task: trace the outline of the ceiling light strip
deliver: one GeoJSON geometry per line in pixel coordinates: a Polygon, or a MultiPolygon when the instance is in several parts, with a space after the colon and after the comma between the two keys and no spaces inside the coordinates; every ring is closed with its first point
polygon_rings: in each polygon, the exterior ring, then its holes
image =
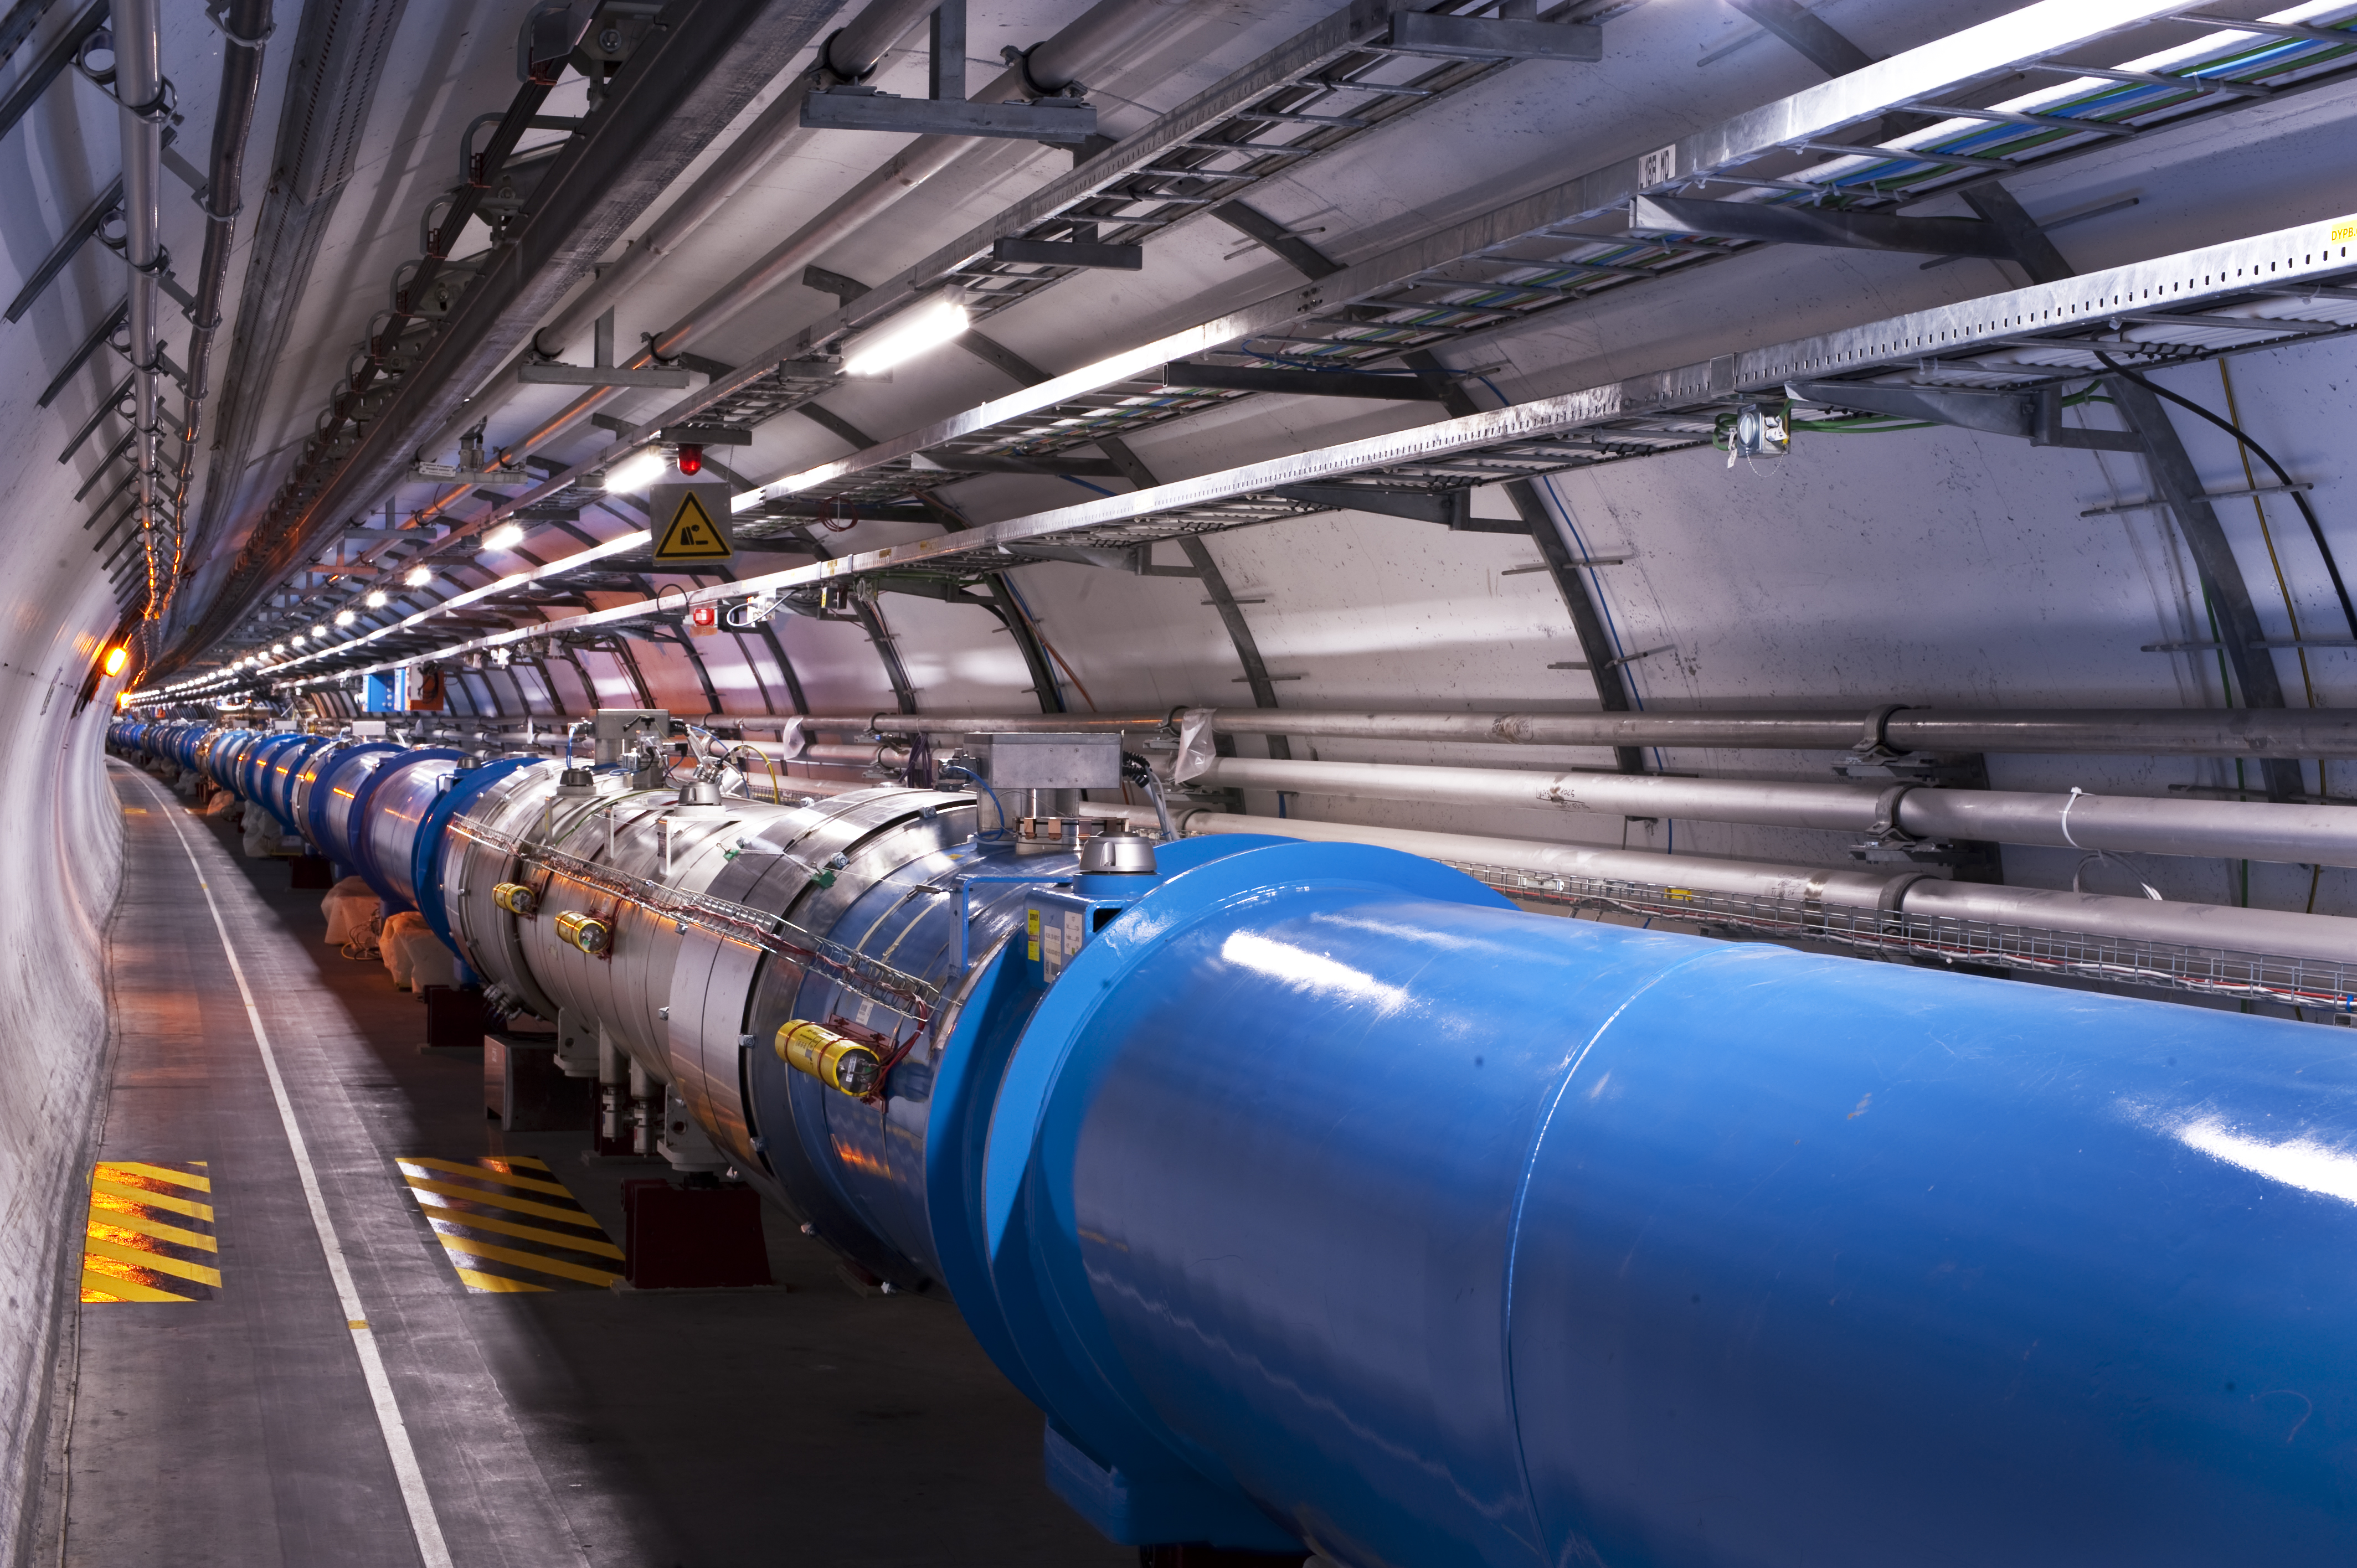
{"type": "MultiPolygon", "coordinates": [[[[511,629],[396,661],[450,658],[554,634],[612,625],[953,557],[1079,530],[1106,527],[1265,493],[1278,487],[1361,475],[1546,437],[1631,416],[1727,403],[1745,389],[1779,388],[1789,379],[1855,374],[1983,345],[2100,328],[2116,312],[2184,311],[2258,290],[2282,291],[2357,272],[2357,216],[2334,220],[1928,310],[1585,390],[1237,467],[1189,479],[687,592],[511,629]]],[[[2024,382],[2072,373],[2025,364],[2024,382]]],[[[396,666],[390,663],[313,679],[307,685],[396,666]]]]}

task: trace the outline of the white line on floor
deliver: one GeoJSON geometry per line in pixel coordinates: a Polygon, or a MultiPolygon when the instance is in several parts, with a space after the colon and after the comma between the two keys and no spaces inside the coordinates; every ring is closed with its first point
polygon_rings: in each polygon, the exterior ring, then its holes
{"type": "Polygon", "coordinates": [[[156,798],[199,881],[241,996],[298,1172],[316,1232],[339,1295],[402,1494],[414,1536],[426,1568],[453,1568],[453,1563],[405,1425],[364,1312],[262,1017],[211,888],[179,822],[173,801],[143,774],[139,781],[156,798]]]}

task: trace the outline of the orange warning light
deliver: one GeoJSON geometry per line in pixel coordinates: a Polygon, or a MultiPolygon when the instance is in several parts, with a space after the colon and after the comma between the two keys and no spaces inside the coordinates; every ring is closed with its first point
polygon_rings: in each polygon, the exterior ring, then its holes
{"type": "Polygon", "coordinates": [[[129,657],[127,646],[119,644],[109,649],[103,656],[102,668],[105,675],[111,677],[120,674],[125,666],[129,657]]]}

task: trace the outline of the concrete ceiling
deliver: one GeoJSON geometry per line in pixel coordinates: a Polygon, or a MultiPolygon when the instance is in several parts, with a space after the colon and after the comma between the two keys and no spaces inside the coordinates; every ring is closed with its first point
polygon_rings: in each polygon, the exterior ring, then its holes
{"type": "MultiPolygon", "coordinates": [[[[2219,705],[2216,660],[2141,648],[2209,636],[2201,591],[2181,542],[2155,512],[2082,513],[2151,492],[2136,459],[1941,429],[1805,440],[1781,463],[1734,466],[1705,449],[1556,477],[1549,502],[1582,553],[1627,560],[1591,575],[1641,701],[1667,708],[1967,702],[1984,705],[2219,705]]],[[[1609,7],[1602,64],[1525,63],[1257,188],[1252,203],[1343,263],[1823,81],[1824,72],[1721,0],[1645,0],[1609,7]]],[[[1530,541],[1349,511],[1221,534],[1210,542],[1286,705],[1577,709],[1596,703],[1563,603],[1530,541]]],[[[232,442],[194,498],[208,554],[149,652],[201,662],[208,650],[172,645],[277,487],[418,238],[423,207],[455,177],[460,132],[514,91],[513,36],[524,5],[400,4],[357,159],[297,289],[269,322],[231,318],[223,343],[272,332],[284,345],[207,415],[206,443],[232,442]]],[[[1552,393],[2018,286],[2011,263],[1785,245],[1601,298],[1449,356],[1485,406],[1552,393]]],[[[2114,209],[2055,234],[2082,271],[2186,250],[2357,209],[2346,158],[2357,87],[2334,86],[2029,170],[2007,183],[2034,218],[2114,209]]],[[[21,586],[14,634],[25,647],[100,636],[114,615],[71,498],[103,446],[54,461],[120,371],[91,368],[47,411],[33,399],[121,286],[121,263],[91,246],[23,321],[0,332],[0,414],[17,436],[0,489],[21,586]]],[[[1070,706],[1130,710],[1246,702],[1232,641],[1199,582],[1045,562],[1009,574],[1058,658],[1070,706]]],[[[1222,223],[1197,219],[1155,242],[1143,272],[1082,274],[991,318],[990,336],[1056,372],[1299,283],[1298,274],[1222,223]]],[[[823,131],[802,138],[619,304],[617,342],[632,350],[894,154],[905,137],[823,131]]],[[[2166,372],[2167,382],[2222,410],[2229,374],[2242,418],[2312,492],[2328,530],[2345,534],[2349,348],[2330,339],[2166,372]]],[[[1173,0],[1148,42],[1087,82],[1110,133],[1124,135],[1320,19],[1325,0],[1173,0]]],[[[113,112],[94,85],[67,79],[0,145],[1,246],[20,277],[116,167],[113,112]]],[[[873,284],[906,267],[1070,166],[1066,154],[1011,141],[976,144],[950,168],[823,252],[823,265],[873,284]]],[[[1432,420],[1433,405],[1265,395],[1139,435],[1135,454],[1166,480],[1432,420]]],[[[1038,705],[1035,680],[999,622],[965,607],[887,595],[884,623],[926,711],[1004,711],[1038,705]]],[[[2342,634],[2321,561],[2288,508],[2220,509],[2269,636],[2342,634]]],[[[971,353],[939,349],[882,382],[840,386],[824,406],[873,436],[890,436],[1010,391],[1007,376],[971,353]]],[[[781,616],[773,628],[814,712],[859,712],[895,705],[876,647],[858,626],[781,616]]],[[[1893,54],[2018,8],[2006,0],[1824,0],[1811,10],[1874,56],[1893,54]]],[[[1995,757],[1993,779],[2014,787],[2232,785],[2232,762],[1995,757]]],[[[731,361],[830,313],[833,297],[789,282],[688,343],[690,352],[731,361]]],[[[207,144],[220,39],[193,6],[166,13],[165,69],[181,85],[183,148],[207,144]]],[[[1832,835],[1615,821],[1606,836],[1797,861],[1841,855],[1832,835]]],[[[845,441],[808,418],[783,415],[718,457],[756,481],[844,455],[845,441]]],[[[244,197],[249,216],[264,208],[300,17],[281,0],[244,197]]],[[[998,49],[1053,35],[1079,8],[1026,0],[973,9],[971,86],[996,69],[998,49]]],[[[1000,474],[949,485],[942,496],[981,521],[1078,499],[1071,480],[1000,474]]],[[[778,670],[750,640],[719,638],[706,659],[726,706],[783,708],[778,670]]],[[[2292,703],[2357,703],[2357,653],[2321,648],[2276,660],[2292,703]]],[[[1513,812],[1357,805],[1340,816],[1537,836],[1564,832],[1513,812]]],[[[491,410],[489,446],[515,444],[576,392],[527,386],[491,410]]],[[[2246,484],[2233,442],[2187,417],[2179,429],[2212,489],[2246,484]]],[[[707,705],[676,648],[636,650],[655,694],[684,712],[707,705]]],[[[1824,758],[1701,753],[1660,757],[1672,770],[1822,773],[1824,758]]],[[[2241,868],[2187,861],[2158,874],[2171,897],[2226,898],[2241,868]]],[[[2255,870],[2250,900],[2298,908],[2311,894],[2304,869],[2255,870]]],[[[922,95],[922,27],[887,60],[877,85],[922,95]]],[[[857,550],[938,532],[930,525],[869,521],[826,544],[857,550]]],[[[2008,851],[2008,880],[2067,884],[2072,856],[2008,851]]],[[[197,252],[201,220],[173,186],[165,238],[176,257],[197,252]]],[[[611,436],[584,425],[540,454],[565,464],[593,459],[611,436]]],[[[2337,21],[2357,6],[2221,5],[2216,11],[2337,21]]],[[[2325,874],[2314,908],[2357,913],[2348,876],[2325,874]]],[[[543,527],[522,546],[542,560],[576,549],[576,536],[543,527]]],[[[71,18],[60,3],[8,66],[17,70],[71,18]]],[[[449,493],[421,481],[393,493],[403,520],[449,493]]],[[[641,525],[620,506],[578,525],[603,539],[641,525]]],[[[674,394],[640,392],[607,412],[649,418],[674,394]]],[[[585,88],[571,77],[544,112],[579,113],[585,88]]],[[[469,587],[523,564],[490,551],[469,587]]],[[[1391,747],[1392,760],[1453,760],[1436,748],[1391,747]]],[[[1563,751],[1526,760],[1594,764],[1609,756],[1563,751]]],[[[799,65],[737,116],[748,124],[799,65]]],[[[1483,490],[1476,512],[1508,516],[1501,496],[1483,490]]],[[[607,259],[662,215],[657,201],[607,259]]]]}

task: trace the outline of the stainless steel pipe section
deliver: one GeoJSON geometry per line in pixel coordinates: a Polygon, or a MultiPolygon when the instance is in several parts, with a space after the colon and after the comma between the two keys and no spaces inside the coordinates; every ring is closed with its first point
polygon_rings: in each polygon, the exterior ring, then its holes
{"type": "MultiPolygon", "coordinates": [[[[802,269],[924,183],[967,156],[990,156],[989,148],[977,153],[972,137],[928,134],[916,137],[807,223],[673,323],[625,363],[637,368],[682,350],[696,334],[715,328],[772,289],[799,278],[802,269]]],[[[1064,88],[1187,19],[1187,8],[1153,0],[1102,0],[1051,38],[1032,48],[1026,60],[1031,85],[1050,91],[1064,88]]],[[[530,452],[555,439],[621,392],[611,387],[587,393],[525,436],[516,450],[530,452]]],[[[974,102],[995,102],[1026,95],[1025,70],[1007,69],[970,96],[974,102]]]]}
{"type": "MultiPolygon", "coordinates": [[[[1179,830],[1186,835],[1244,833],[1372,844],[1448,863],[1686,888],[1727,896],[1968,920],[2115,939],[2259,953],[2342,963],[2357,961],[2357,921],[2329,916],[1948,881],[1923,870],[1826,869],[1303,820],[1204,811],[1180,813],[1179,830]]],[[[1122,816],[1142,829],[1155,824],[1151,809],[1091,804],[1091,813],[1122,816]]]]}
{"type": "MultiPolygon", "coordinates": [[[[418,448],[423,456],[439,456],[465,431],[487,417],[494,403],[505,402],[517,385],[516,369],[536,356],[560,356],[596,318],[622,297],[773,162],[808,137],[800,125],[801,107],[813,84],[813,71],[798,70],[794,80],[623,252],[535,333],[531,342],[418,448]]],[[[821,46],[821,58],[838,74],[855,77],[873,70],[884,55],[932,9],[931,0],[877,0],[821,46]]]]}
{"type": "MultiPolygon", "coordinates": [[[[800,126],[802,105],[813,85],[814,72],[804,70],[624,253],[534,336],[541,353],[557,356],[609,306],[624,296],[652,267],[736,197],[757,174],[812,135],[800,126]]],[[[860,80],[874,70],[888,51],[931,12],[934,0],[877,0],[822,44],[820,58],[826,70],[845,80],[860,80]]],[[[500,382],[514,384],[511,374],[500,382]]]]}
{"type": "Polygon", "coordinates": [[[2357,920],[2301,913],[2040,889],[2016,888],[1927,878],[1905,888],[1898,907],[1906,914],[1981,921],[2115,939],[2260,953],[2346,964],[2357,961],[2357,920]]]}
{"type": "MultiPolygon", "coordinates": [[[[114,0],[109,19],[115,60],[114,82],[122,146],[125,228],[124,258],[129,267],[128,333],[135,405],[133,451],[143,532],[156,526],[158,440],[161,424],[159,317],[161,139],[164,113],[157,0],[114,0]]],[[[153,542],[150,539],[150,577],[154,576],[153,542]]]]}
{"type": "Polygon", "coordinates": [[[1857,782],[1774,781],[1220,757],[1197,778],[1206,784],[1356,799],[1445,801],[1459,804],[1547,809],[1595,816],[1690,819],[1864,833],[1885,826],[1917,838],[1961,838],[2036,846],[2357,867],[2357,812],[2330,806],[1949,789],[1857,782]]]}
{"type": "MultiPolygon", "coordinates": [[[[1874,707],[1838,713],[1796,711],[1690,714],[1320,712],[1226,708],[1201,710],[1216,734],[1601,747],[1655,746],[1857,751],[1878,738],[1893,752],[1988,752],[2357,759],[2357,709],[2263,710],[2089,709],[2022,711],[1874,707]]],[[[802,725],[813,732],[955,735],[984,730],[1154,732],[1189,710],[1121,714],[1044,715],[1038,714],[962,715],[877,714],[808,717],[802,725]]]]}
{"type": "Polygon", "coordinates": [[[2131,755],[2202,755],[2292,758],[2357,757],[2357,709],[2266,710],[2093,710],[2028,711],[1879,708],[1849,714],[1803,713],[1428,714],[1376,713],[1301,714],[1262,710],[1216,710],[1211,724],[1218,733],[1584,746],[1673,746],[1858,751],[1880,742],[1893,752],[2106,753],[2131,755]]]}
{"type": "MultiPolygon", "coordinates": [[[[1364,843],[1460,865],[1488,865],[1541,874],[1683,886],[1732,896],[1865,910],[1896,910],[1909,885],[1932,875],[1922,869],[1824,868],[1685,856],[1650,852],[1289,818],[1184,810],[1172,812],[1182,835],[1265,834],[1320,842],[1364,843]]],[[[1152,808],[1089,802],[1083,815],[1121,817],[1136,829],[1153,830],[1158,822],[1152,808]]]]}

